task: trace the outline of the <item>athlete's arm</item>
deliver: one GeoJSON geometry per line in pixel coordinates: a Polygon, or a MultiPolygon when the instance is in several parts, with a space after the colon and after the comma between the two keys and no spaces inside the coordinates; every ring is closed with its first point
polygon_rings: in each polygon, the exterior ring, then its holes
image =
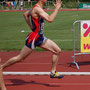
{"type": "Polygon", "coordinates": [[[5,84],[3,79],[3,75],[1,67],[1,58],[0,60],[0,90],[6,90],[5,84]]]}
{"type": "Polygon", "coordinates": [[[29,16],[31,16],[31,11],[27,11],[23,14],[26,22],[31,29],[32,30],[33,29],[31,24],[29,16]]]}
{"type": "Polygon", "coordinates": [[[37,14],[41,16],[43,18],[49,22],[52,22],[55,18],[57,14],[59,9],[61,6],[62,2],[60,0],[56,0],[56,4],[54,4],[55,8],[54,12],[50,15],[49,15],[42,9],[37,7],[36,10],[37,14]]]}

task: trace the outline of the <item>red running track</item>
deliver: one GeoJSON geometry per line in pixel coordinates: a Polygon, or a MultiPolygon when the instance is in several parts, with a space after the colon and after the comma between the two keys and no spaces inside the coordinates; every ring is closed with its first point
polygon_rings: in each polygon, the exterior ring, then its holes
{"type": "MultiPolygon", "coordinates": [[[[38,89],[43,90],[41,89],[46,90],[57,90],[55,89],[60,90],[60,89],[63,90],[86,90],[84,89],[89,90],[90,88],[90,76],[66,76],[62,79],[52,79],[48,77],[50,76],[35,76],[37,75],[33,76],[29,75],[25,76],[26,75],[22,76],[16,76],[18,75],[14,76],[6,75],[4,77],[7,89],[8,90],[14,90],[18,89],[19,90],[19,89],[24,90],[40,90],[38,89]]],[[[4,70],[6,71],[16,71],[39,72],[39,71],[42,72],[50,72],[51,69],[52,53],[45,51],[41,52],[34,52],[26,58],[23,62],[19,63],[16,64],[9,67],[4,70]]],[[[72,58],[70,57],[74,54],[73,53],[72,51],[62,51],[60,57],[59,62],[57,66],[57,71],[62,72],[90,72],[90,61],[89,59],[90,55],[77,56],[76,60],[79,64],[80,68],[78,71],[75,65],[72,66],[74,67],[69,67],[70,63],[72,62],[72,58]]],[[[16,55],[18,55],[19,52],[18,51],[14,52],[6,52],[2,51],[1,53],[0,51],[0,56],[2,59],[2,63],[6,62],[6,60],[16,55]]]]}
{"type": "Polygon", "coordinates": [[[81,90],[79,89],[84,90],[90,90],[90,76],[64,76],[64,78],[62,79],[52,79],[48,77],[50,76],[5,76],[5,81],[7,89],[8,90],[81,90]]]}
{"type": "MultiPolygon", "coordinates": [[[[90,11],[90,9],[61,9],[58,11],[90,11]]],[[[24,12],[28,10],[26,10],[0,10],[0,12],[24,12]]],[[[45,11],[54,11],[54,9],[45,9],[45,11]]]]}
{"type": "MultiPolygon", "coordinates": [[[[9,67],[4,70],[6,71],[22,71],[37,72],[49,72],[51,70],[52,54],[52,53],[45,51],[41,52],[34,52],[30,55],[22,62],[15,64],[14,65],[9,67]]],[[[77,55],[76,60],[78,63],[80,68],[78,71],[75,65],[72,66],[74,67],[69,67],[69,66],[72,61],[73,60],[71,56],[73,55],[73,52],[71,51],[62,51],[61,53],[57,67],[57,71],[62,72],[72,72],[70,71],[75,72],[90,72],[90,61],[89,57],[90,59],[90,54],[88,55],[84,55],[78,56],[77,55]]],[[[15,52],[0,52],[0,56],[2,59],[2,63],[3,63],[9,59],[10,58],[19,54],[19,52],[17,51],[15,52]]]]}

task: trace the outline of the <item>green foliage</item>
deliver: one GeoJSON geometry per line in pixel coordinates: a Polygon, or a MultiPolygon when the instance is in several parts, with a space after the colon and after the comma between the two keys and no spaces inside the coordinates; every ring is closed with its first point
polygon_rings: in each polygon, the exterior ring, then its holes
{"type": "MultiPolygon", "coordinates": [[[[62,0],[63,3],[62,3],[62,8],[77,8],[78,5],[77,0],[62,0]]],[[[29,9],[32,8],[36,4],[36,0],[30,0],[35,2],[33,2],[30,5],[28,5],[28,1],[27,0],[24,0],[25,2],[24,2],[24,9],[29,9]]],[[[53,7],[52,1],[55,1],[55,0],[46,0],[49,1],[49,2],[48,2],[44,5],[44,8],[47,8],[47,9],[53,9],[54,7],[53,7]],[[50,2],[51,1],[51,2],[50,2]]],[[[90,0],[79,0],[80,2],[83,2],[83,3],[85,2],[85,3],[90,3],[90,0]]],[[[5,4],[3,4],[3,7],[0,6],[0,9],[6,9],[6,7],[5,4]]],[[[20,9],[20,5],[19,5],[19,8],[17,7],[17,9],[20,9]]],[[[9,0],[10,1],[10,0],[9,0]]],[[[12,0],[11,1],[12,1],[12,0]]],[[[10,9],[11,9],[11,8],[10,9]]]]}
{"type": "Polygon", "coordinates": [[[75,1],[71,2],[73,1],[69,1],[65,3],[63,4],[65,4],[65,8],[77,8],[77,2],[75,1]]]}
{"type": "MultiPolygon", "coordinates": [[[[72,1],[76,1],[78,0],[61,0],[65,2],[72,1]]],[[[79,0],[79,1],[86,2],[90,2],[90,0],[79,0]]],[[[9,1],[14,1],[12,0],[6,0],[9,1]]],[[[0,0],[0,1],[4,1],[5,0],[0,0]]],[[[49,1],[53,1],[51,0],[46,0],[49,1]]],[[[34,1],[36,0],[32,0],[30,1],[34,1]]],[[[28,0],[23,0],[26,1],[28,0]]]]}
{"type": "MultiPolygon", "coordinates": [[[[77,0],[61,0],[64,2],[68,2],[72,1],[73,2],[77,2],[77,0]]],[[[81,2],[90,2],[90,0],[78,0],[81,2]]]]}

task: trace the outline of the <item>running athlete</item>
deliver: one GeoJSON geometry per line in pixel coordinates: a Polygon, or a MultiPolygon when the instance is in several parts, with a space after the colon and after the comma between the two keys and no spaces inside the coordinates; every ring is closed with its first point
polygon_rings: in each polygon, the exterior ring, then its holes
{"type": "Polygon", "coordinates": [[[4,83],[2,71],[1,66],[1,58],[0,60],[0,90],[6,90],[5,83],[4,83]]]}
{"type": "Polygon", "coordinates": [[[27,37],[26,39],[26,43],[24,47],[21,51],[20,54],[10,59],[4,64],[2,65],[2,69],[6,68],[6,67],[15,63],[21,61],[29,55],[33,50],[37,46],[41,48],[45,49],[52,52],[53,53],[52,64],[51,69],[50,78],[63,78],[63,76],[59,75],[56,71],[56,67],[59,57],[61,50],[52,40],[46,38],[43,33],[44,25],[44,20],[48,21],[49,23],[53,22],[54,18],[55,19],[62,2],[60,0],[56,0],[56,4],[54,4],[55,8],[55,9],[51,15],[48,15],[43,9],[44,4],[48,1],[46,0],[37,0],[37,2],[35,6],[33,7],[31,11],[28,11],[24,13],[24,17],[27,23],[32,31],[27,37]]]}

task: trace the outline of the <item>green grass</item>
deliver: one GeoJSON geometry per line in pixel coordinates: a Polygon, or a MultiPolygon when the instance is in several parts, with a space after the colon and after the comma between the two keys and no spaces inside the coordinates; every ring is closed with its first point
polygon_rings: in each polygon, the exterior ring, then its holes
{"type": "MultiPolygon", "coordinates": [[[[0,12],[0,50],[19,50],[23,47],[25,43],[25,39],[29,32],[30,31],[31,33],[31,31],[25,21],[23,16],[23,12],[0,12]],[[27,32],[21,33],[21,30],[29,31],[27,32]]],[[[45,21],[44,33],[46,37],[56,42],[62,50],[72,50],[73,48],[73,43],[72,39],[73,40],[72,32],[71,28],[72,30],[72,25],[74,21],[79,20],[89,20],[90,18],[90,12],[88,11],[62,11],[60,12],[59,12],[56,18],[53,23],[49,23],[45,21]]],[[[78,37],[77,30],[78,30],[77,27],[79,25],[75,25],[76,31],[75,31],[76,33],[75,40],[79,39],[76,37],[78,37]]],[[[76,40],[76,42],[76,50],[78,45],[76,40]]],[[[42,49],[36,48],[36,50],[40,50],[42,49]]],[[[53,12],[47,12],[50,14],[53,12]]]]}

